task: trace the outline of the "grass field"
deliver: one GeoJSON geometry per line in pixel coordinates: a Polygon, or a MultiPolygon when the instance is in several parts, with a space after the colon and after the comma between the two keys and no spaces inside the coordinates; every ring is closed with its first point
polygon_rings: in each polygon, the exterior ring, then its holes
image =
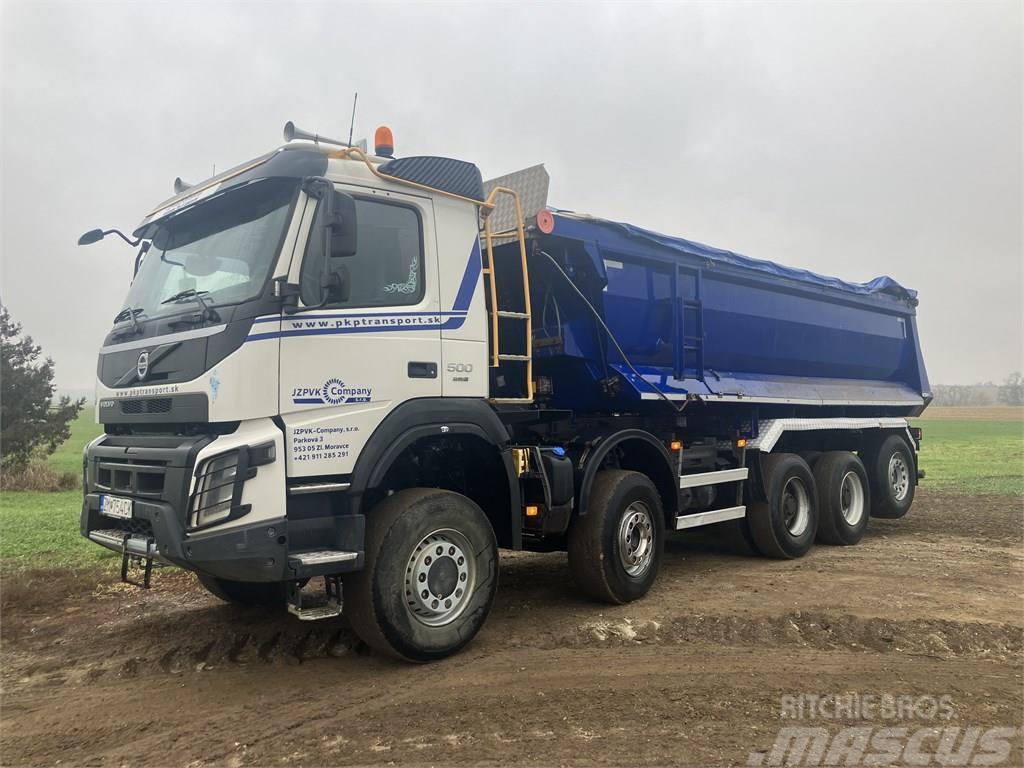
{"type": "MultiPolygon", "coordinates": [[[[0,573],[31,567],[81,567],[116,561],[112,553],[84,539],[79,533],[79,518],[82,501],[81,490],[54,492],[21,491],[0,493],[0,573]]],[[[79,477],[81,472],[83,447],[103,430],[95,421],[93,409],[87,407],[72,424],[70,438],[47,460],[57,472],[72,472],[79,477]]]]}
{"type": "Polygon", "coordinates": [[[938,418],[914,419],[914,424],[924,429],[919,464],[927,474],[922,487],[938,487],[961,490],[965,492],[986,492],[1017,495],[1024,495],[1024,421],[965,420],[949,419],[940,411],[938,418]]]}
{"type": "MultiPolygon", "coordinates": [[[[961,409],[929,409],[927,418],[913,420],[925,430],[920,462],[927,475],[922,487],[951,489],[966,493],[981,492],[1024,496],[1024,423],[1021,419],[1022,409],[984,409],[984,413],[961,409]]],[[[0,501],[0,572],[43,566],[85,567],[115,561],[113,555],[81,537],[79,533],[80,491],[54,492],[4,492],[0,501]]],[[[100,432],[91,409],[86,409],[72,426],[72,436],[48,461],[59,472],[80,472],[82,448],[100,432]]]]}

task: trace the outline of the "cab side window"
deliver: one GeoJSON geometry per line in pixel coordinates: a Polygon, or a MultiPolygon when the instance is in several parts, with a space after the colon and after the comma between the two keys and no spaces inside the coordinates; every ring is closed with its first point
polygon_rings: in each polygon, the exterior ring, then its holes
{"type": "Polygon", "coordinates": [[[348,300],[331,304],[340,307],[398,306],[419,303],[424,293],[422,229],[419,214],[414,208],[401,204],[356,198],[357,236],[357,253],[351,257],[333,258],[326,265],[323,253],[324,228],[320,226],[321,204],[308,241],[300,274],[301,300],[307,307],[321,302],[323,278],[331,271],[344,271],[350,288],[348,300]]]}

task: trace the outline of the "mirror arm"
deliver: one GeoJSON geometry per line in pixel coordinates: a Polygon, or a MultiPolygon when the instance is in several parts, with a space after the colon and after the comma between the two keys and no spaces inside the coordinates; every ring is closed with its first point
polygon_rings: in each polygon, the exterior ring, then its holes
{"type": "Polygon", "coordinates": [[[151,245],[151,242],[145,242],[142,246],[136,256],[134,266],[133,278],[137,275],[143,258],[148,251],[151,245]]]}

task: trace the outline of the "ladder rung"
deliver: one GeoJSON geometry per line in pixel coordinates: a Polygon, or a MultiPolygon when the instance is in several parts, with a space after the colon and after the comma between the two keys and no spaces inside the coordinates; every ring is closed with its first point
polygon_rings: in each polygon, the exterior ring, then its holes
{"type": "Polygon", "coordinates": [[[531,357],[527,355],[521,355],[499,354],[498,357],[499,360],[512,361],[527,361],[531,360],[531,357]]]}
{"type": "Polygon", "coordinates": [[[530,314],[521,312],[504,311],[500,310],[496,313],[500,318],[522,319],[526,320],[530,319],[530,314]]]}

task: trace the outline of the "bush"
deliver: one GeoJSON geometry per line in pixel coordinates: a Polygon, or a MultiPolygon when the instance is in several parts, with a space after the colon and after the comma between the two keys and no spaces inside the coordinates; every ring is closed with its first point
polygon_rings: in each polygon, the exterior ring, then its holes
{"type": "Polygon", "coordinates": [[[81,487],[81,478],[73,472],[67,472],[59,473],[46,463],[37,461],[28,464],[23,467],[0,472],[0,489],[7,491],[52,491],[75,490],[81,487]]]}

